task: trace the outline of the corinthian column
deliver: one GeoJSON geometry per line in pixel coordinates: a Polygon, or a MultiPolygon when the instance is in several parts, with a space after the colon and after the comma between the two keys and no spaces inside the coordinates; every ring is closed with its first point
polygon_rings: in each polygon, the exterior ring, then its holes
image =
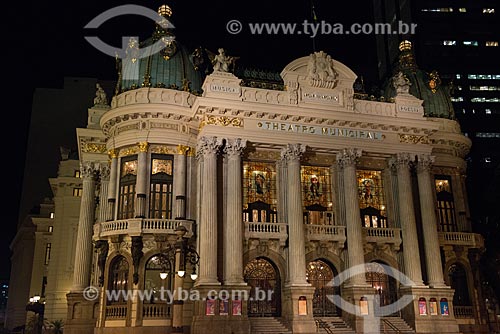
{"type": "Polygon", "coordinates": [[[177,150],[177,154],[174,159],[174,171],[173,188],[175,196],[175,219],[185,219],[186,215],[186,205],[185,207],[186,199],[186,152],[190,149],[188,146],[178,145],[177,150]]]}
{"type": "Polygon", "coordinates": [[[422,155],[418,157],[417,168],[417,173],[422,221],[424,242],[424,247],[428,281],[430,287],[442,287],[446,286],[444,283],[437,226],[437,220],[435,210],[435,206],[433,194],[434,190],[432,183],[430,172],[434,157],[427,155],[422,155]]]}
{"type": "MultiPolygon", "coordinates": [[[[343,186],[345,206],[345,213],[348,253],[348,264],[349,268],[365,264],[362,231],[358,194],[358,187],[356,173],[356,165],[358,158],[362,155],[362,150],[352,149],[345,149],[337,154],[336,159],[341,175],[340,179],[343,181],[343,186]]],[[[356,275],[349,281],[349,285],[356,286],[361,286],[366,285],[366,279],[364,275],[356,275]]]]}
{"type": "Polygon", "coordinates": [[[117,182],[118,164],[118,150],[113,149],[108,152],[108,155],[111,160],[109,178],[108,193],[108,197],[107,199],[108,203],[107,208],[106,221],[110,221],[114,220],[115,207],[116,203],[117,182]]]}
{"type": "Polygon", "coordinates": [[[220,285],[217,276],[217,154],[223,140],[213,137],[200,137],[198,144],[197,152],[203,159],[203,169],[202,174],[203,184],[201,198],[200,232],[199,236],[200,240],[200,273],[196,285],[220,285]]]}
{"type": "Polygon", "coordinates": [[[225,285],[245,285],[243,278],[243,237],[242,206],[242,183],[241,160],[241,154],[246,146],[246,140],[238,138],[234,139],[226,139],[226,144],[224,148],[224,152],[227,156],[227,183],[226,230],[224,234],[224,240],[226,252],[225,261],[225,285]]]}
{"type": "Polygon", "coordinates": [[[110,166],[104,163],[100,165],[99,172],[100,182],[99,205],[100,205],[99,210],[98,222],[105,222],[109,211],[108,206],[109,206],[108,199],[109,190],[110,174],[110,166]]]}
{"type": "Polygon", "coordinates": [[[149,143],[145,142],[141,142],[137,144],[139,148],[138,159],[137,175],[136,184],[136,194],[135,217],[138,218],[144,218],[146,213],[145,211],[146,207],[147,177],[147,170],[148,172],[147,163],[147,154],[149,147],[149,143]]]}
{"type": "Polygon", "coordinates": [[[288,222],[289,244],[289,282],[290,286],[309,286],[306,279],[305,241],[303,221],[303,207],[301,183],[300,170],[300,159],[302,155],[306,150],[306,146],[301,144],[288,144],[281,152],[282,159],[286,161],[287,165],[288,186],[287,193],[288,222]]]}
{"type": "Polygon", "coordinates": [[[93,162],[83,162],[80,167],[81,173],[83,180],[83,185],[78,228],[77,235],[77,240],[74,265],[73,285],[71,289],[72,292],[78,292],[89,286],[90,280],[92,253],[92,242],[93,226],[95,215],[95,180],[98,168],[93,162]]]}
{"type": "MultiPolygon", "coordinates": [[[[416,285],[423,285],[420,261],[419,248],[413,200],[411,179],[410,172],[411,163],[413,159],[408,153],[399,153],[389,162],[397,169],[397,178],[398,186],[400,222],[402,230],[403,244],[403,254],[405,273],[416,285]]],[[[430,210],[435,210],[433,205],[430,210]]],[[[429,210],[429,207],[423,209],[429,210]]]]}

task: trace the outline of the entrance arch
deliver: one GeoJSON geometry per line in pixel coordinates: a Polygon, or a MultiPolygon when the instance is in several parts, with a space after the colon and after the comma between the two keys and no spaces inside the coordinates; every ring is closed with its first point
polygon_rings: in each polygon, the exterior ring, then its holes
{"type": "Polygon", "coordinates": [[[245,267],[244,272],[244,281],[251,287],[250,294],[250,298],[248,302],[248,316],[253,317],[275,317],[281,315],[281,282],[279,272],[274,264],[268,259],[260,257],[249,261],[245,267]]]}
{"type": "Polygon", "coordinates": [[[389,275],[388,274],[385,269],[382,265],[388,267],[390,266],[381,261],[372,261],[366,265],[367,267],[366,278],[367,284],[370,284],[376,291],[379,296],[380,300],[380,307],[384,306],[389,305],[397,301],[397,286],[395,278],[389,275]]]}
{"type": "Polygon", "coordinates": [[[340,290],[332,285],[332,280],[338,273],[334,267],[324,260],[320,259],[308,262],[306,274],[307,280],[315,289],[313,300],[313,316],[340,316],[340,311],[334,304],[331,299],[331,295],[340,294],[340,290]]]}

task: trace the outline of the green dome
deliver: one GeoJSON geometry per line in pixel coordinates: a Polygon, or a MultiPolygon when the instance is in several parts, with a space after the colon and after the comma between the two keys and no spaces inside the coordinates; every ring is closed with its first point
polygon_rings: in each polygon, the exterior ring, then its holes
{"type": "MultiPolygon", "coordinates": [[[[151,37],[138,45],[137,40],[131,39],[126,52],[128,56],[119,62],[119,90],[120,92],[143,87],[152,87],[176,89],[180,90],[189,91],[195,94],[200,94],[202,85],[206,75],[204,70],[196,61],[193,57],[193,52],[190,51],[175,39],[172,29],[163,28],[156,24],[156,29],[151,37]],[[141,52],[151,54],[141,58],[139,55],[141,52]],[[160,48],[160,51],[154,52],[160,48]]],[[[161,6],[159,12],[170,21],[170,17],[171,11],[166,13],[160,12],[161,6]]]]}
{"type": "MultiPolygon", "coordinates": [[[[437,117],[442,118],[455,119],[454,110],[450,96],[449,87],[442,85],[437,71],[433,71],[429,73],[418,68],[416,64],[410,42],[404,40],[400,45],[400,50],[399,63],[395,72],[401,71],[411,84],[409,92],[412,95],[424,101],[423,105],[424,109],[424,115],[428,117],[437,117]]],[[[385,86],[384,95],[387,100],[395,97],[396,91],[391,80],[389,80],[385,86]]]]}

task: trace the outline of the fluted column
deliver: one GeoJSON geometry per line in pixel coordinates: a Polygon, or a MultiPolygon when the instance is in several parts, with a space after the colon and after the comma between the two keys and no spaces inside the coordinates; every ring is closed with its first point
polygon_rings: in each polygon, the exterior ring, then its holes
{"type": "Polygon", "coordinates": [[[146,214],[145,210],[146,208],[147,179],[147,170],[148,172],[147,163],[147,154],[149,147],[149,142],[141,142],[137,144],[139,148],[138,158],[138,162],[136,184],[136,194],[135,213],[135,217],[140,218],[144,218],[146,214]]]}
{"type": "MultiPolygon", "coordinates": [[[[416,285],[423,285],[420,261],[419,245],[418,240],[416,222],[413,201],[410,168],[413,160],[409,153],[398,153],[396,157],[392,159],[390,163],[397,169],[397,175],[400,221],[402,230],[403,244],[403,254],[405,273],[416,285]]],[[[434,210],[434,205],[431,209],[434,210]]]]}
{"type": "MultiPolygon", "coordinates": [[[[343,182],[343,187],[345,207],[345,214],[348,254],[348,265],[350,268],[365,263],[362,233],[358,194],[358,189],[356,173],[356,164],[358,159],[361,155],[363,151],[356,149],[345,149],[337,154],[336,159],[341,176],[340,178],[343,182]]],[[[356,275],[349,280],[349,285],[356,286],[366,285],[366,279],[364,275],[356,275]]]]}
{"type": "Polygon", "coordinates": [[[245,285],[243,278],[243,233],[242,210],[242,184],[241,155],[246,145],[246,140],[238,138],[235,139],[226,139],[226,144],[224,148],[224,152],[227,157],[227,183],[226,230],[224,234],[224,238],[226,254],[225,258],[225,285],[245,285]]]}
{"type": "Polygon", "coordinates": [[[213,137],[200,137],[198,144],[197,152],[203,159],[203,167],[202,174],[203,184],[201,198],[200,233],[199,235],[200,241],[200,269],[199,278],[195,285],[209,285],[220,284],[217,277],[217,181],[217,154],[223,140],[213,137]]]}
{"type": "Polygon", "coordinates": [[[92,242],[93,226],[95,215],[95,180],[98,166],[91,162],[83,162],[80,168],[83,181],[83,185],[77,236],[77,240],[74,265],[73,285],[71,289],[72,292],[78,292],[89,286],[90,278],[92,255],[92,242]]]}
{"type": "Polygon", "coordinates": [[[98,222],[105,222],[107,218],[109,210],[108,205],[109,207],[108,196],[109,192],[110,172],[110,166],[107,164],[101,164],[99,171],[100,182],[99,205],[100,205],[99,210],[98,222]]]}
{"type": "Polygon", "coordinates": [[[175,197],[175,219],[185,219],[186,215],[186,176],[187,172],[186,167],[186,152],[190,149],[188,146],[178,145],[177,150],[177,154],[174,159],[174,173],[173,186],[175,197]]]}
{"type": "Polygon", "coordinates": [[[286,161],[287,165],[288,184],[287,195],[288,219],[289,257],[288,261],[289,265],[289,282],[290,286],[308,286],[306,278],[305,241],[303,221],[303,207],[301,183],[300,170],[300,159],[302,155],[306,150],[306,146],[301,144],[288,144],[281,152],[281,157],[286,161]]]}
{"type": "Polygon", "coordinates": [[[116,203],[117,181],[118,165],[118,150],[113,149],[108,152],[109,159],[111,159],[110,168],[108,190],[108,197],[107,199],[108,203],[107,208],[106,221],[110,221],[114,220],[115,209],[116,203]]]}
{"type": "Polygon", "coordinates": [[[430,287],[444,287],[443,271],[442,267],[436,217],[434,198],[433,194],[435,190],[432,185],[431,174],[431,167],[434,160],[434,156],[424,155],[419,155],[417,165],[417,172],[419,191],[424,243],[424,247],[428,281],[430,287]]]}

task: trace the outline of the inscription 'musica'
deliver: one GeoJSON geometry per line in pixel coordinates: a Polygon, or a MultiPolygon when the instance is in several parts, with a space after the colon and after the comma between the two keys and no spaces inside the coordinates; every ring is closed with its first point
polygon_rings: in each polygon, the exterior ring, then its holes
{"type": "Polygon", "coordinates": [[[297,124],[280,122],[258,122],[257,127],[263,130],[292,133],[311,134],[324,136],[345,137],[359,139],[382,140],[386,137],[382,133],[378,132],[361,130],[344,128],[328,127],[314,126],[297,124]]]}
{"type": "Polygon", "coordinates": [[[408,112],[419,112],[422,110],[419,107],[411,106],[400,105],[399,107],[399,111],[408,112]]]}
{"type": "Polygon", "coordinates": [[[338,96],[326,94],[319,93],[313,92],[304,92],[303,95],[305,99],[313,100],[328,101],[334,101],[338,102],[339,99],[338,96]]]}
{"type": "Polygon", "coordinates": [[[232,93],[237,93],[238,91],[236,87],[227,86],[216,84],[211,84],[210,87],[211,91],[217,92],[232,93]]]}

